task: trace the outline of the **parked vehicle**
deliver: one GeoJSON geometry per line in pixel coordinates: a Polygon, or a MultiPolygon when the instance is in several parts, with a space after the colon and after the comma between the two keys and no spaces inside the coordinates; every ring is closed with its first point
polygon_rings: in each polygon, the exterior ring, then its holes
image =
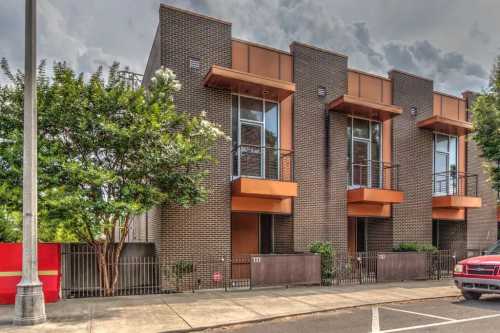
{"type": "Polygon", "coordinates": [[[469,300],[476,300],[480,298],[482,294],[500,294],[500,242],[498,242],[483,252],[486,255],[466,259],[461,261],[455,266],[453,274],[456,286],[461,290],[464,297],[469,300]]]}

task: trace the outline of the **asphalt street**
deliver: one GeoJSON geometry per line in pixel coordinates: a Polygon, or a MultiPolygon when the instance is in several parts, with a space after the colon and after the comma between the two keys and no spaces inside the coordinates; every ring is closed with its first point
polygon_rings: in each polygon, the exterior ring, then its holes
{"type": "Polygon", "coordinates": [[[397,332],[448,332],[458,333],[462,332],[473,333],[500,333],[500,296],[484,296],[480,301],[466,301],[462,297],[389,304],[373,307],[365,307],[296,317],[292,317],[258,323],[221,328],[207,331],[212,333],[219,332],[250,333],[256,332],[263,333],[288,332],[320,332],[357,333],[378,332],[382,333],[397,332]]]}

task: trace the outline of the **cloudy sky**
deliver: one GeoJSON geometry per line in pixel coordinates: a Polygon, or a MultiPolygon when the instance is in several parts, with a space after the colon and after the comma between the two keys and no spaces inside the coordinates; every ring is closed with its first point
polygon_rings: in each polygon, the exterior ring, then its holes
{"type": "MultiPolygon", "coordinates": [[[[92,72],[100,65],[106,66],[115,60],[141,74],[144,70],[158,19],[158,9],[160,1],[233,22],[233,36],[287,50],[290,43],[294,40],[312,44],[348,55],[350,67],[385,75],[393,67],[434,79],[436,89],[455,94],[468,90],[479,90],[487,84],[491,66],[496,55],[500,54],[500,0],[369,0],[202,0],[83,0],[38,0],[39,23],[38,56],[49,61],[65,60],[80,72],[92,72]]],[[[0,57],[6,57],[14,68],[23,68],[24,0],[0,0],[0,57]]]]}

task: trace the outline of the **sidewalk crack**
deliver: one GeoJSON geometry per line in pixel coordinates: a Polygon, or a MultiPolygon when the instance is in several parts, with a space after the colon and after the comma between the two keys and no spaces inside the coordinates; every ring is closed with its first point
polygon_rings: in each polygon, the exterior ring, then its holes
{"type": "Polygon", "coordinates": [[[183,317],[167,302],[162,298],[161,297],[162,302],[176,315],[187,325],[188,325],[189,328],[193,328],[187,320],[183,317]]]}

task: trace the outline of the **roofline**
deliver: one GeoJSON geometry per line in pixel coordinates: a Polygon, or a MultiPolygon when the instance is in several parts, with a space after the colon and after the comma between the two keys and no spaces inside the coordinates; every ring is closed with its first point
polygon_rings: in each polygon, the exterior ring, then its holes
{"type": "Polygon", "coordinates": [[[465,98],[458,96],[453,95],[446,93],[434,90],[433,93],[444,96],[457,99],[462,100],[466,101],[465,100],[465,98]]]}
{"type": "Polygon", "coordinates": [[[347,59],[348,57],[349,56],[339,53],[329,50],[315,46],[308,44],[296,41],[293,41],[290,45],[291,48],[294,44],[301,46],[309,48],[322,52],[342,57],[347,59]]]}
{"type": "Polygon", "coordinates": [[[374,77],[388,81],[391,81],[391,79],[387,77],[377,74],[375,74],[368,72],[348,67],[348,71],[356,72],[357,73],[366,75],[374,77]]]}
{"type": "Polygon", "coordinates": [[[228,25],[232,25],[232,23],[221,19],[210,16],[205,15],[197,12],[182,8],[177,7],[170,5],[162,3],[160,5],[160,9],[163,8],[174,10],[185,14],[191,15],[210,20],[220,23],[228,25]]]}
{"type": "Polygon", "coordinates": [[[389,76],[392,72],[396,72],[401,73],[405,75],[411,76],[415,78],[422,79],[427,81],[434,82],[432,79],[421,76],[419,76],[415,74],[404,71],[397,69],[392,69],[388,72],[389,76]]]}
{"type": "Polygon", "coordinates": [[[262,48],[267,49],[271,51],[278,52],[287,55],[291,56],[291,53],[286,51],[282,50],[272,47],[259,43],[255,42],[253,42],[233,37],[232,40],[238,42],[246,44],[253,46],[262,48]]]}

